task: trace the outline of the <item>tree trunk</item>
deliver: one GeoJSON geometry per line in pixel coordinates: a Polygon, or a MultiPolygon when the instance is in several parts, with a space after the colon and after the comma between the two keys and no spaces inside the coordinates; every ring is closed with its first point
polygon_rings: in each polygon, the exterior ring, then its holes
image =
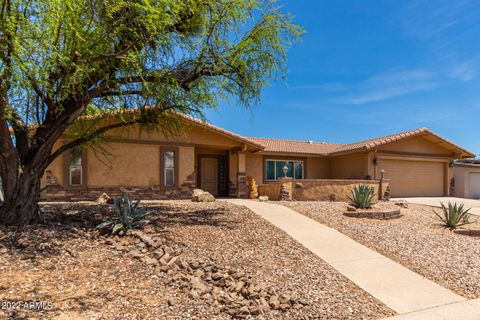
{"type": "Polygon", "coordinates": [[[41,175],[36,172],[29,173],[20,171],[15,180],[11,179],[11,181],[3,181],[4,195],[4,202],[0,204],[0,225],[21,225],[34,223],[39,221],[39,207],[38,203],[40,198],[40,179],[41,175]]]}

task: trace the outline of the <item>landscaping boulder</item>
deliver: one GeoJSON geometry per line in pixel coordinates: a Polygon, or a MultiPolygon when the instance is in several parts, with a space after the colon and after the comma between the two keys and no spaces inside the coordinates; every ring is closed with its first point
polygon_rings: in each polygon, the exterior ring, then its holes
{"type": "Polygon", "coordinates": [[[192,201],[195,202],[214,202],[215,200],[214,196],[208,192],[204,191],[200,189],[195,189],[192,194],[192,201]]]}
{"type": "Polygon", "coordinates": [[[269,200],[268,196],[261,196],[257,198],[259,199],[257,200],[262,201],[268,201],[269,200]]]}
{"type": "Polygon", "coordinates": [[[106,193],[103,193],[96,201],[97,204],[104,204],[108,203],[108,202],[110,198],[106,193]]]}

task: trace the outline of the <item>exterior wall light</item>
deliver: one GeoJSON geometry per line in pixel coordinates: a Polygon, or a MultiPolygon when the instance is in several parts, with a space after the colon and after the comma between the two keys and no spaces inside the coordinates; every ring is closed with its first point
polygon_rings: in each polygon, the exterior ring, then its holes
{"type": "Polygon", "coordinates": [[[282,169],[284,174],[284,177],[287,178],[288,167],[287,166],[288,162],[286,162],[286,163],[282,169]]]}

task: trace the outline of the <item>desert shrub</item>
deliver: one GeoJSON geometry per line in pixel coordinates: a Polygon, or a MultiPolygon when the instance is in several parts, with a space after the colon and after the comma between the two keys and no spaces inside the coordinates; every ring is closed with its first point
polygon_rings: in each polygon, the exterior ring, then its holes
{"type": "Polygon", "coordinates": [[[140,200],[132,203],[127,191],[123,191],[121,197],[115,197],[113,205],[116,216],[115,218],[108,220],[100,224],[95,228],[100,229],[107,229],[111,228],[111,235],[119,234],[122,235],[128,230],[148,224],[151,221],[144,219],[154,211],[144,208],[139,208],[140,200]]]}
{"type": "Polygon", "coordinates": [[[374,189],[366,184],[360,184],[355,187],[352,191],[352,193],[350,197],[349,198],[351,202],[352,205],[356,208],[365,209],[369,208],[375,203],[374,196],[374,189]]]}
{"type": "Polygon", "coordinates": [[[469,213],[470,207],[469,209],[465,209],[463,204],[458,205],[457,203],[451,204],[453,203],[449,202],[448,207],[443,203],[441,203],[441,208],[442,210],[440,214],[434,211],[435,215],[439,218],[443,225],[451,229],[456,229],[456,228],[470,223],[469,218],[469,213]]]}

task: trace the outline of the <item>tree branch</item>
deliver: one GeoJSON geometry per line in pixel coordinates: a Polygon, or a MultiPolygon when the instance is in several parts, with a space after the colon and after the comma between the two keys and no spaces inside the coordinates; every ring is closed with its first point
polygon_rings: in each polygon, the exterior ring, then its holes
{"type": "MultiPolygon", "coordinates": [[[[54,160],[64,152],[72,148],[79,146],[88,142],[100,136],[113,129],[130,126],[136,124],[144,123],[148,123],[143,116],[131,120],[119,122],[104,126],[82,137],[76,139],[62,146],[55,151],[50,156],[48,160],[48,164],[52,163],[54,160]]],[[[151,108],[146,111],[149,113],[155,113],[157,116],[175,108],[173,105],[169,107],[157,108],[151,108]]]]}

